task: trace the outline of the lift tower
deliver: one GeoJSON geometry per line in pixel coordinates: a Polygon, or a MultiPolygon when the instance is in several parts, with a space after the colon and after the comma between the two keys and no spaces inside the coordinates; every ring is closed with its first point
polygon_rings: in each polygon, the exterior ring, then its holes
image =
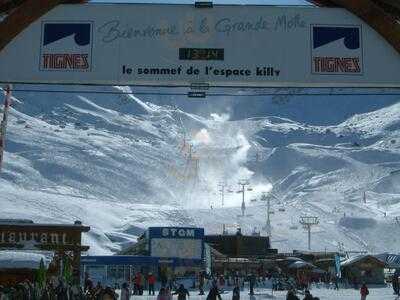
{"type": "Polygon", "coordinates": [[[261,197],[261,201],[266,202],[267,208],[267,213],[266,224],[264,228],[267,232],[267,234],[270,238],[271,240],[272,233],[272,229],[271,225],[270,216],[272,214],[270,204],[270,197],[267,196],[265,192],[263,192],[261,197]]]}
{"type": "Polygon", "coordinates": [[[227,185],[228,184],[224,181],[220,181],[218,185],[221,198],[221,207],[224,207],[225,189],[227,185]]]}
{"type": "MultiPolygon", "coordinates": [[[[240,180],[239,181],[238,183],[240,187],[241,185],[241,189],[237,192],[242,194],[242,203],[241,205],[242,217],[246,216],[245,215],[246,206],[245,203],[245,194],[246,188],[245,187],[250,185],[249,181],[247,180],[242,180],[244,179],[240,180]]],[[[247,188],[248,191],[251,191],[251,189],[249,188],[247,188]]]]}
{"type": "Polygon", "coordinates": [[[315,216],[301,216],[299,222],[299,223],[304,226],[302,227],[308,231],[308,250],[311,250],[311,227],[319,224],[319,218],[315,216]]]}

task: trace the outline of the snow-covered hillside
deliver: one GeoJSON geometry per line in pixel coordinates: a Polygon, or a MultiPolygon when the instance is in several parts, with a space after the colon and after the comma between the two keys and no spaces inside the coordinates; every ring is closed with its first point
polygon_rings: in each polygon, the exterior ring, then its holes
{"type": "Polygon", "coordinates": [[[144,228],[154,225],[192,225],[205,227],[207,232],[221,232],[223,222],[231,229],[241,226],[246,233],[263,230],[266,217],[265,203],[258,201],[262,192],[273,194],[272,236],[273,246],[281,250],[305,249],[307,245],[306,232],[297,224],[300,215],[314,215],[320,217],[320,225],[313,229],[313,249],[336,250],[340,241],[346,250],[391,251],[398,252],[400,243],[396,234],[400,228],[393,219],[400,214],[400,172],[392,172],[400,169],[400,107],[399,96],[374,96],[218,97],[196,100],[180,96],[113,94],[108,92],[131,92],[129,87],[104,87],[101,94],[83,93],[84,87],[69,87],[70,93],[52,93],[16,92],[8,126],[4,169],[0,176],[1,200],[0,218],[27,218],[39,222],[72,222],[78,219],[93,228],[84,242],[91,246],[90,254],[111,253],[134,241],[144,228]],[[247,216],[240,217],[241,194],[236,193],[240,179],[249,179],[253,190],[246,193],[247,216]],[[222,208],[217,184],[226,181],[225,204],[222,208]]]}

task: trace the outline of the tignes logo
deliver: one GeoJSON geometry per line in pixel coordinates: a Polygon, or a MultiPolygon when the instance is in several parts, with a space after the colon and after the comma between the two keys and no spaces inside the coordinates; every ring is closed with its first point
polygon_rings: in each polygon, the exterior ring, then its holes
{"type": "Polygon", "coordinates": [[[317,74],[343,74],[352,75],[350,74],[361,75],[363,72],[363,62],[362,39],[361,28],[360,26],[316,25],[311,25],[311,43],[312,73],[317,74]]]}
{"type": "Polygon", "coordinates": [[[46,22],[42,24],[42,33],[40,65],[40,70],[47,71],[91,71],[92,41],[92,22],[46,22]]]}

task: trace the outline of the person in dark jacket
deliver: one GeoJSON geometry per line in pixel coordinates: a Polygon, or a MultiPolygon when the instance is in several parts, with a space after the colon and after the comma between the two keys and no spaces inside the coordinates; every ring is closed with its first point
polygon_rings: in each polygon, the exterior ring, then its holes
{"type": "Polygon", "coordinates": [[[184,286],[182,283],[177,290],[172,294],[174,295],[178,295],[178,300],[186,300],[186,296],[190,296],[188,291],[184,286]]]}
{"type": "Polygon", "coordinates": [[[68,290],[64,283],[60,280],[58,286],[56,288],[57,300],[68,300],[68,290]]]}
{"type": "Polygon", "coordinates": [[[130,298],[130,293],[128,285],[125,281],[122,285],[121,293],[120,298],[120,300],[129,300],[130,298]]]}
{"type": "Polygon", "coordinates": [[[369,295],[369,291],[365,283],[363,283],[360,289],[361,300],[366,300],[368,295],[369,295]]]}
{"type": "Polygon", "coordinates": [[[103,289],[100,295],[100,298],[98,299],[105,300],[117,300],[118,298],[118,296],[115,292],[111,287],[107,286],[107,287],[103,289]]]}
{"type": "Polygon", "coordinates": [[[204,295],[204,288],[205,278],[205,274],[202,272],[200,272],[199,277],[199,295],[204,295]]]}
{"type": "Polygon", "coordinates": [[[305,294],[305,298],[304,296],[303,300],[314,300],[314,298],[308,289],[307,291],[306,289],[305,294]]]}
{"type": "Polygon", "coordinates": [[[84,289],[85,294],[86,292],[91,290],[93,288],[93,284],[92,280],[91,280],[88,272],[85,272],[84,289]]]}
{"type": "Polygon", "coordinates": [[[249,277],[249,284],[250,290],[249,294],[252,295],[254,295],[254,287],[256,282],[256,278],[254,274],[251,274],[249,277]]]}
{"type": "Polygon", "coordinates": [[[300,300],[295,294],[293,290],[289,290],[286,297],[286,300],[300,300]]]}
{"type": "Polygon", "coordinates": [[[216,284],[213,284],[212,288],[210,290],[208,295],[207,296],[207,300],[216,300],[218,298],[220,300],[222,300],[221,296],[219,292],[216,284]]]}
{"type": "Polygon", "coordinates": [[[396,270],[393,275],[392,280],[392,284],[393,290],[396,295],[399,295],[400,290],[399,281],[400,273],[400,269],[396,269],[396,270]]]}
{"type": "Polygon", "coordinates": [[[237,285],[236,284],[233,290],[232,299],[233,300],[240,300],[240,287],[237,285]]]}

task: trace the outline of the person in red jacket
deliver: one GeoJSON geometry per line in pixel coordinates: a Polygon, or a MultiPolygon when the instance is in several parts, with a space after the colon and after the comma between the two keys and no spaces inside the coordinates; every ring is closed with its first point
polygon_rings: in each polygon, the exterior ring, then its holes
{"type": "Polygon", "coordinates": [[[364,282],[360,289],[361,300],[366,300],[367,296],[369,293],[369,291],[365,283],[364,282]]]}
{"type": "Polygon", "coordinates": [[[134,279],[134,283],[137,290],[137,294],[139,295],[143,295],[143,282],[142,275],[139,271],[135,276],[134,279]]]}
{"type": "Polygon", "coordinates": [[[150,272],[148,276],[148,289],[149,295],[155,295],[154,284],[155,286],[156,281],[156,277],[150,272]]]}

